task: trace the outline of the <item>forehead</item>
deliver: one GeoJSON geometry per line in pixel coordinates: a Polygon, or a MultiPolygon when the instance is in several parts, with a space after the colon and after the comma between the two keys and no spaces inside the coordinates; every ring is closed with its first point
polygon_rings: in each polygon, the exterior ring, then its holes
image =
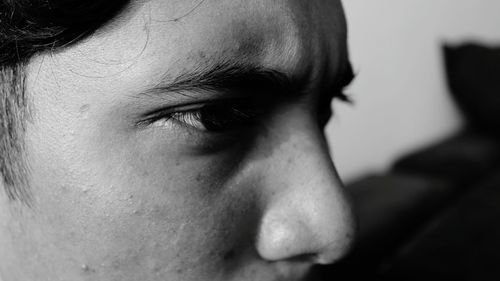
{"type": "Polygon", "coordinates": [[[295,76],[304,75],[314,76],[321,72],[335,72],[345,59],[345,22],[340,1],[266,0],[200,0],[180,1],[151,0],[144,2],[132,3],[127,11],[121,15],[111,24],[82,44],[66,53],[69,68],[85,77],[116,75],[132,80],[133,76],[142,73],[142,81],[154,81],[156,77],[167,72],[172,76],[203,63],[213,63],[218,60],[233,60],[246,62],[276,69],[295,76]]]}

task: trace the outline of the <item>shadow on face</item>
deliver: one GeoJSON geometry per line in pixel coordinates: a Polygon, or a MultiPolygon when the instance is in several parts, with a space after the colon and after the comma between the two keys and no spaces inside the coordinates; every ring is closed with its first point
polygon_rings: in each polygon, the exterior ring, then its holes
{"type": "Polygon", "coordinates": [[[329,118],[331,98],[339,96],[349,74],[343,12],[339,1],[168,1],[152,0],[132,6],[110,25],[86,40],[57,53],[40,55],[31,61],[28,71],[28,90],[33,103],[34,117],[27,127],[26,152],[31,171],[30,180],[34,198],[34,208],[19,215],[3,216],[0,234],[4,262],[0,265],[5,281],[16,280],[304,280],[313,264],[331,264],[345,254],[352,236],[352,218],[328,151],[322,128],[329,118]]]}

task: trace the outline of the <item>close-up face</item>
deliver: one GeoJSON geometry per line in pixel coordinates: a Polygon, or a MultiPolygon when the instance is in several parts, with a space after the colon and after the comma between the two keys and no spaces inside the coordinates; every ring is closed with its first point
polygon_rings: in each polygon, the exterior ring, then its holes
{"type": "Polygon", "coordinates": [[[340,0],[212,0],[196,1],[150,0],[133,1],[109,22],[83,41],[56,52],[42,53],[32,59],[27,67],[26,91],[30,105],[24,140],[24,156],[29,174],[30,204],[10,202],[5,194],[0,195],[0,281],[105,280],[169,280],[254,280],[258,281],[315,280],[311,273],[315,266],[335,263],[347,253],[353,236],[352,215],[330,156],[323,130],[331,114],[330,105],[333,98],[342,95],[342,89],[351,75],[346,48],[346,26],[340,0]]]}

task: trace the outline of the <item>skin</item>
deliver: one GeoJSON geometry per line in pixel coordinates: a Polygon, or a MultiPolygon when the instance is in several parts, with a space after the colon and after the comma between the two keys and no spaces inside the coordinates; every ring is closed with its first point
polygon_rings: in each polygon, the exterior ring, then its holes
{"type": "Polygon", "coordinates": [[[197,1],[150,0],[131,4],[123,13],[88,39],[57,53],[43,54],[33,59],[28,68],[28,90],[32,104],[26,139],[26,157],[30,171],[30,187],[33,197],[31,208],[8,200],[3,192],[0,196],[0,275],[2,281],[105,280],[184,280],[306,280],[313,265],[334,263],[347,252],[353,235],[352,215],[330,157],[322,128],[318,123],[319,101],[331,94],[324,88],[340,77],[347,61],[344,15],[339,1],[263,0],[205,0],[197,7],[197,1]],[[211,101],[242,98],[237,94],[210,89],[174,92],[151,90],[163,80],[171,81],[181,74],[206,68],[222,61],[253,65],[286,73],[307,90],[301,98],[286,97],[272,98],[273,93],[245,93],[243,98],[257,98],[271,108],[252,130],[240,125],[234,133],[212,133],[193,119],[155,121],[149,125],[142,122],[148,112],[166,108],[182,111],[211,101]]]}

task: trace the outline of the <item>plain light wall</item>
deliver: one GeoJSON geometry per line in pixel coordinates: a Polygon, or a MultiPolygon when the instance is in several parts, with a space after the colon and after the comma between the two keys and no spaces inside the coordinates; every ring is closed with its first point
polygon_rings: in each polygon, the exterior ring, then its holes
{"type": "Polygon", "coordinates": [[[368,173],[386,171],[399,156],[444,138],[459,130],[464,122],[460,112],[456,108],[447,87],[443,66],[441,47],[443,42],[456,43],[469,40],[481,41],[489,44],[500,43],[500,0],[344,0],[349,30],[349,44],[352,64],[358,78],[346,91],[355,101],[354,105],[334,103],[334,117],[326,129],[334,160],[340,175],[347,182],[368,173]]]}

